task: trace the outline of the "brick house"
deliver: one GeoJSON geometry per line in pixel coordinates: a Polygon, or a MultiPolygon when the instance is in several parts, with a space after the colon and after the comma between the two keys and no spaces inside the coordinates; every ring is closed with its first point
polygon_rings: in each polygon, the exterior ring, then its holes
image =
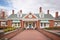
{"type": "Polygon", "coordinates": [[[12,14],[10,15],[6,18],[5,19],[5,14],[6,13],[2,12],[2,17],[0,17],[0,28],[3,27],[3,28],[6,27],[13,27],[20,28],[18,27],[27,28],[25,29],[30,28],[34,28],[32,29],[39,28],[49,28],[47,27],[53,28],[54,26],[58,27],[56,26],[60,26],[60,16],[58,16],[58,12],[56,12],[56,17],[54,18],[49,12],[49,10],[47,10],[47,14],[46,14],[42,11],[42,7],[39,8],[39,13],[35,14],[31,13],[31,12],[27,14],[23,14],[21,9],[17,14],[14,14],[14,10],[12,10],[12,14]]]}

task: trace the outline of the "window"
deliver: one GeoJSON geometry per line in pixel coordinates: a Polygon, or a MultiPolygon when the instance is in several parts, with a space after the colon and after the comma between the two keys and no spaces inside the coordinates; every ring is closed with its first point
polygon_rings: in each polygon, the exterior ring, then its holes
{"type": "Polygon", "coordinates": [[[41,23],[41,28],[43,25],[43,23],[41,23]]]}
{"type": "Polygon", "coordinates": [[[20,23],[18,23],[18,26],[20,26],[20,23]]]}
{"type": "Polygon", "coordinates": [[[1,22],[1,26],[6,26],[6,22],[1,22]]]}
{"type": "Polygon", "coordinates": [[[55,26],[60,26],[60,22],[55,22],[55,26]]]}
{"type": "Polygon", "coordinates": [[[46,26],[46,23],[44,23],[44,26],[46,26]]]}

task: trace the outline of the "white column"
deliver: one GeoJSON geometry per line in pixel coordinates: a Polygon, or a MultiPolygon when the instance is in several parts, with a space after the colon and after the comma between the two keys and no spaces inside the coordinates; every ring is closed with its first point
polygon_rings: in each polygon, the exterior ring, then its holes
{"type": "Polygon", "coordinates": [[[28,25],[26,28],[27,30],[29,27],[29,23],[27,21],[28,25]]]}
{"type": "Polygon", "coordinates": [[[31,25],[33,29],[33,24],[31,24],[31,25]]]}
{"type": "Polygon", "coordinates": [[[17,24],[17,29],[18,27],[18,22],[17,24]]]}
{"type": "Polygon", "coordinates": [[[37,28],[36,27],[36,24],[35,22],[33,29],[37,28]]]}
{"type": "Polygon", "coordinates": [[[46,27],[49,27],[49,24],[46,24],[46,27]]]}
{"type": "Polygon", "coordinates": [[[44,27],[44,22],[43,24],[43,29],[44,27]]]}

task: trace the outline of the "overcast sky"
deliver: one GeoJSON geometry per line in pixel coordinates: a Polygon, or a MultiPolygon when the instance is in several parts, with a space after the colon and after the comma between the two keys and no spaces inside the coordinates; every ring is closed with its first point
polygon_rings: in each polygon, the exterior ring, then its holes
{"type": "Polygon", "coordinates": [[[50,10],[50,15],[51,13],[54,17],[56,11],[60,11],[60,0],[0,0],[0,8],[3,9],[9,10],[10,13],[8,14],[11,14],[11,10],[14,9],[15,11],[15,13],[19,11],[21,8],[23,12],[24,13],[28,14],[30,12],[34,13],[38,13],[39,11],[39,7],[42,7],[43,9],[43,11],[45,14],[48,9],[50,10]]]}

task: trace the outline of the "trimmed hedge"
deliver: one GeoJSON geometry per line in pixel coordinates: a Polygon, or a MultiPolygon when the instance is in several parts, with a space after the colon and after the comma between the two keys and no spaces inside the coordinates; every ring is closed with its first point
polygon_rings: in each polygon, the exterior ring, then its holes
{"type": "Polygon", "coordinates": [[[60,30],[60,28],[58,27],[54,27],[52,28],[45,28],[43,29],[52,30],[60,30]]]}

